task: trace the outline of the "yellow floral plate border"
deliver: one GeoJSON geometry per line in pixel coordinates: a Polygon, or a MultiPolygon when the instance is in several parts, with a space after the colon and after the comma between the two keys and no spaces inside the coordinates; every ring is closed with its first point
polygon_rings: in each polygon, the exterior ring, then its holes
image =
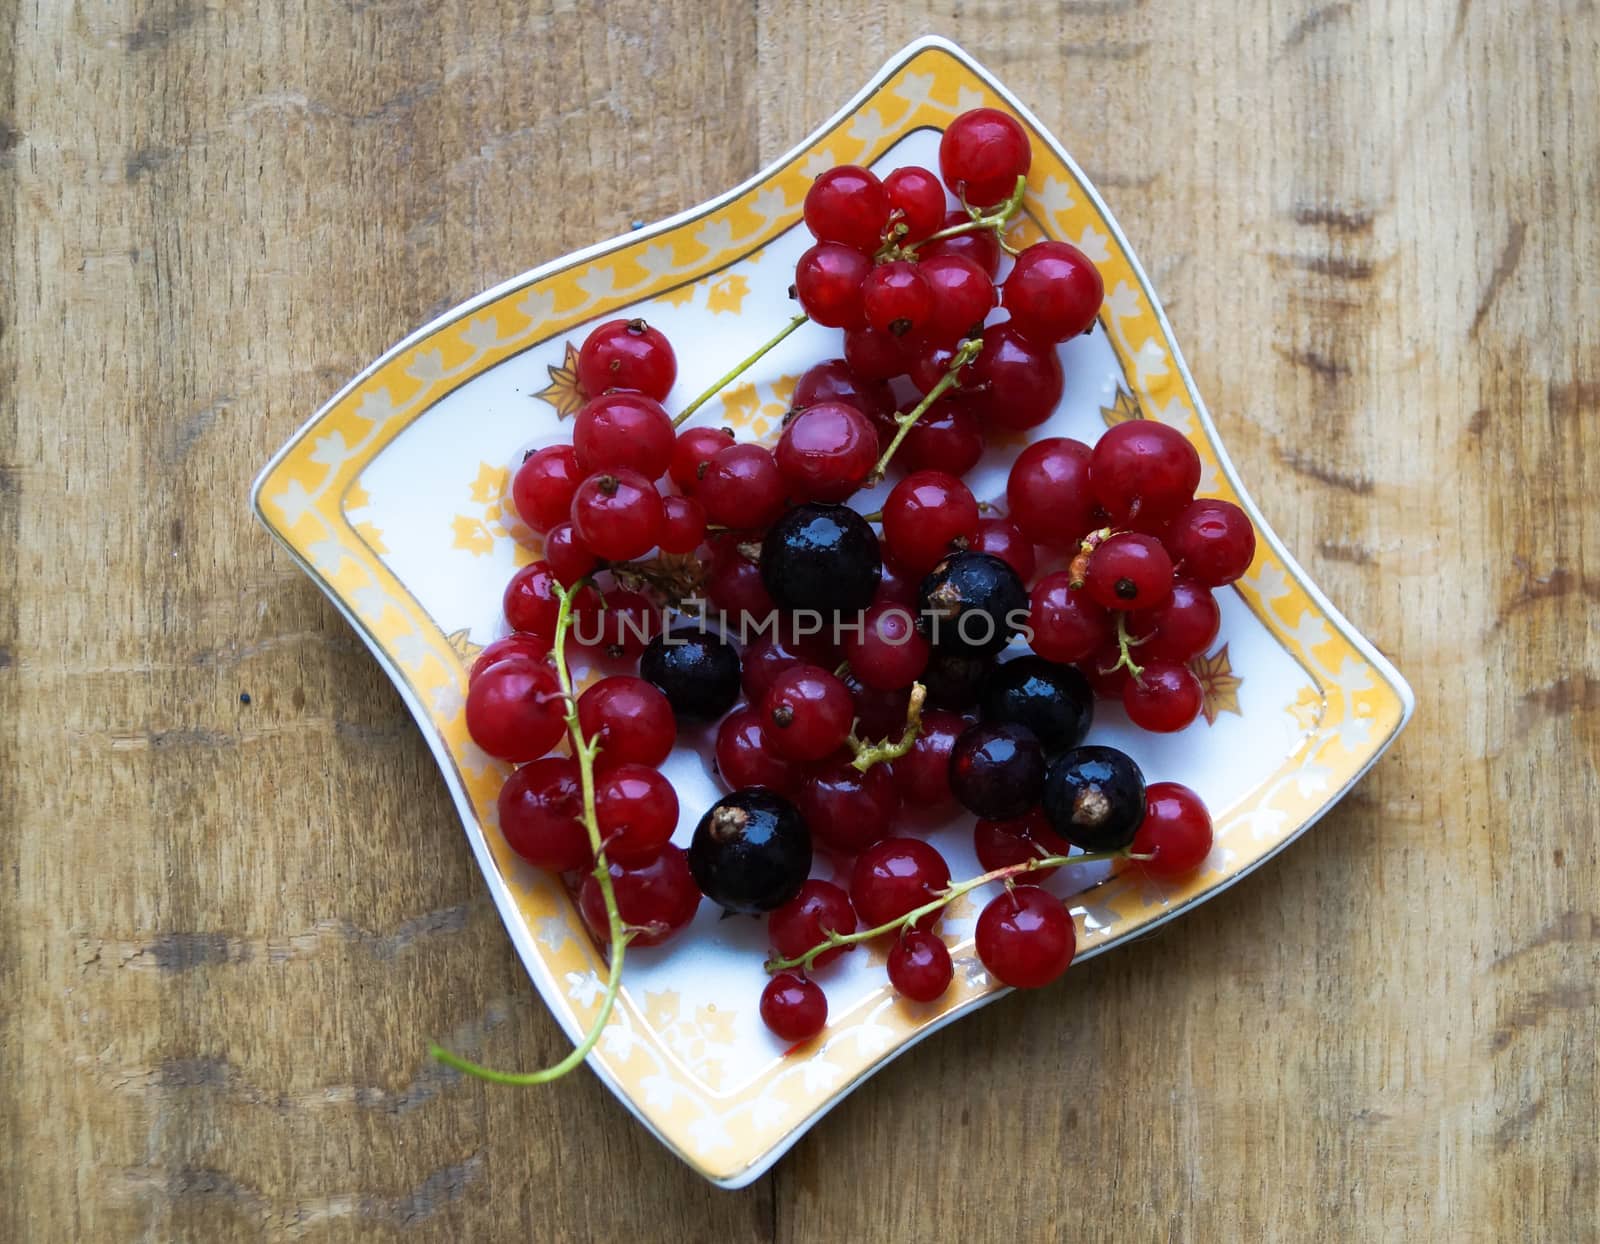
{"type": "MultiPolygon", "coordinates": [[[[904,48],[842,111],[791,153],[729,194],[659,224],[573,254],[492,289],[409,336],[344,388],[277,454],[256,482],[252,499],[260,519],[344,613],[394,680],[441,765],[476,856],[518,951],[559,1022],[575,1039],[596,1013],[603,962],[559,884],[516,867],[489,814],[503,772],[471,747],[461,716],[466,646],[435,623],[382,560],[380,540],[348,515],[362,508],[361,473],[398,436],[450,392],[513,356],[636,302],[712,277],[795,225],[809,179],[828,163],[873,161],[906,132],[945,125],[958,112],[981,104],[1007,109],[1029,129],[1036,150],[1025,207],[1036,229],[1081,245],[1099,260],[1109,293],[1102,321],[1130,387],[1128,410],[1178,425],[1196,443],[1215,488],[1246,507],[1264,537],[1254,566],[1237,588],[1248,608],[1309,675],[1315,692],[1289,711],[1304,716],[1301,742],[1276,773],[1219,818],[1218,834],[1231,848],[1188,883],[1155,895],[1131,877],[1114,876],[1075,898],[1082,959],[1149,930],[1228,886],[1296,839],[1366,771],[1410,719],[1413,696],[1398,672],[1339,615],[1271,533],[1241,488],[1178,349],[1156,295],[1100,195],[1042,125],[986,71],[952,43],[929,37],[904,48]]],[[[732,1092],[713,1093],[681,1063],[652,1015],[626,993],[590,1066],[636,1115],[691,1166],[717,1184],[736,1188],[756,1178],[858,1082],[932,1032],[1004,992],[974,969],[969,943],[954,948],[961,970],[945,1000],[915,1007],[876,995],[831,1022],[825,1037],[732,1092]]],[[[1225,704],[1230,684],[1224,649],[1221,666],[1200,669],[1214,702],[1225,704]]]]}

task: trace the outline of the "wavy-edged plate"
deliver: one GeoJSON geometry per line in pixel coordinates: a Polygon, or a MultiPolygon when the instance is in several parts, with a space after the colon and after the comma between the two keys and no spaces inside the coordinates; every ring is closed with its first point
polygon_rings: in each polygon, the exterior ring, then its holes
{"type": "MultiPolygon", "coordinates": [[[[463,725],[463,698],[470,657],[501,632],[500,593],[512,568],[537,556],[538,539],[517,523],[507,497],[510,471],[525,449],[570,438],[574,350],[594,321],[638,314],[662,328],[677,347],[681,375],[668,407],[677,407],[769,336],[793,313],[787,294],[795,259],[809,243],[800,208],[812,176],[834,163],[937,166],[938,135],[957,113],[982,104],[1012,112],[1029,132],[1035,152],[1016,242],[1060,237],[1098,262],[1108,291],[1097,331],[1061,347],[1068,388],[1049,423],[992,451],[968,478],[980,498],[1003,498],[1006,465],[1026,438],[1067,434],[1092,442],[1109,423],[1154,418],[1182,430],[1203,459],[1202,494],[1233,498],[1249,512],[1263,538],[1248,576],[1220,596],[1224,623],[1217,645],[1194,663],[1206,692],[1204,717],[1175,737],[1146,736],[1103,705],[1092,738],[1129,749],[1152,780],[1182,780],[1200,791],[1217,818],[1217,845],[1204,868],[1184,884],[1160,888],[1103,864],[1064,869],[1048,884],[1072,900],[1081,960],[1103,952],[1215,895],[1295,840],[1350,788],[1406,725],[1414,699],[1400,675],[1331,605],[1260,519],[1226,456],[1148,279],[1099,193],[1035,117],[956,45],[928,37],[897,54],[839,114],[762,174],[701,207],[539,267],[445,313],[380,357],[304,425],[263,471],[252,494],[259,517],[348,618],[400,690],[438,760],[486,882],[530,975],[558,1021],[575,1040],[596,1015],[606,965],[559,881],[521,864],[495,826],[495,797],[506,769],[474,748],[463,725]]],[[[589,1064],[640,1120],[706,1179],[734,1188],[754,1180],[851,1089],[923,1037],[1002,994],[972,954],[971,931],[982,902],[959,902],[943,925],[958,967],[947,997],[928,1006],[895,999],[885,983],[881,952],[866,947],[824,972],[832,1020],[819,1039],[786,1052],[756,1016],[766,938],[761,921],[719,918],[710,905],[668,946],[630,953],[622,998],[589,1064]]],[[[807,324],[695,418],[736,428],[742,438],[773,441],[796,378],[814,360],[839,354],[838,334],[807,324]]],[[[719,796],[704,731],[682,737],[666,768],[681,796],[684,844],[700,812],[719,796]]],[[[925,827],[960,877],[978,871],[966,822],[925,827]]],[[[611,671],[577,660],[574,671],[584,683],[611,671]]]]}

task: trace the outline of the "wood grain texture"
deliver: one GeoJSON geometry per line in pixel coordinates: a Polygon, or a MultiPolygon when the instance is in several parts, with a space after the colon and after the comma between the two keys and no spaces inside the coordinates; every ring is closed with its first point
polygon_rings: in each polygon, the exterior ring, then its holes
{"type": "Polygon", "coordinates": [[[1591,0],[1358,2],[1129,0],[411,3],[221,6],[175,0],[9,1],[0,14],[0,701],[0,1240],[752,1239],[1600,1239],[1600,813],[1600,144],[1600,16],[1591,0]],[[428,1063],[425,1035],[507,1066],[549,1061],[565,1043],[526,981],[475,872],[436,770],[397,696],[339,616],[247,516],[247,482],[273,449],[351,373],[430,315],[539,261],[713,195],[795,143],[907,40],[930,29],[962,40],[1056,131],[1103,189],[1156,282],[1233,458],[1267,516],[1327,592],[1409,675],[1421,709],[1399,746],[1313,834],[1260,873],[1159,935],[1084,966],[1051,991],[998,1003],[901,1059],[824,1120],[772,1174],[741,1194],[713,1191],[671,1158],[586,1073],[539,1092],[483,1088],[428,1063]]]}

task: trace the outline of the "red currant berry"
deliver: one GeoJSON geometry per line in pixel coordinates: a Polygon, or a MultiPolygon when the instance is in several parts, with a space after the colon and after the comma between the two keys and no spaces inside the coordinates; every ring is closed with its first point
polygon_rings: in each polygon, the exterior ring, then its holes
{"type": "Polygon", "coordinates": [[[1173,733],[1186,727],[1197,718],[1203,705],[1203,689],[1197,677],[1186,665],[1170,661],[1146,661],[1138,677],[1129,679],[1123,686],[1122,698],[1125,711],[1134,724],[1153,733],[1173,733]]]}
{"type": "Polygon", "coordinates": [[[1112,639],[1112,625],[1105,611],[1089,597],[1084,589],[1073,589],[1071,573],[1058,571],[1041,578],[1030,594],[1030,616],[1031,646],[1036,653],[1047,660],[1064,663],[1084,661],[1112,639]]]}
{"type": "Polygon", "coordinates": [[[1031,150],[1026,133],[1015,119],[993,108],[979,108],[961,114],[947,128],[940,142],[939,161],[941,174],[946,184],[972,206],[989,208],[1012,195],[1017,178],[1027,173],[1031,164],[1031,150]]]}
{"type": "Polygon", "coordinates": [[[1097,268],[1080,250],[1066,242],[1047,240],[1028,246],[1018,257],[1002,288],[1002,301],[1010,315],[1010,321],[1027,339],[1044,345],[1065,341],[1091,328],[1104,298],[1103,280],[1097,268]]]}
{"type": "Polygon", "coordinates": [[[573,497],[583,477],[574,448],[570,445],[553,445],[530,454],[517,470],[512,483],[513,504],[519,517],[534,531],[545,532],[567,519],[573,497]]]}
{"type": "Polygon", "coordinates": [[[980,914],[975,933],[976,950],[986,970],[1002,984],[1016,988],[1039,988],[1059,978],[1069,966],[1075,952],[1075,929],[1073,920],[1061,901],[1037,886],[1021,885],[1012,887],[988,903],[980,914]]]}
{"type": "MultiPolygon", "coordinates": [[[[924,261],[937,257],[958,255],[972,261],[992,279],[998,271],[1001,252],[997,238],[992,230],[985,229],[966,232],[931,242],[920,248],[917,254],[924,261]]],[[[940,229],[970,222],[966,211],[957,209],[949,212],[942,221],[940,229]]]]}
{"type": "Polygon", "coordinates": [[[920,333],[934,311],[934,293],[920,265],[901,260],[876,265],[865,278],[862,288],[863,308],[868,328],[899,338],[920,333]]]}
{"type": "Polygon", "coordinates": [[[847,737],[854,714],[852,698],[844,684],[825,669],[808,665],[797,665],[780,673],[773,681],[762,702],[762,726],[778,754],[792,760],[807,762],[820,760],[841,746],[847,737]]]}
{"type": "Polygon", "coordinates": [[[913,576],[887,557],[883,563],[881,576],[874,603],[895,603],[912,610],[916,609],[920,579],[913,576]]]}
{"type": "Polygon", "coordinates": [[[757,710],[742,706],[731,713],[719,723],[714,751],[717,770],[723,781],[732,791],[760,785],[792,799],[803,778],[801,766],[781,757],[771,747],[757,710]]]}
{"type": "Polygon", "coordinates": [[[1084,586],[1091,598],[1105,609],[1140,610],[1156,608],[1166,603],[1171,597],[1173,576],[1172,563],[1161,543],[1153,537],[1136,533],[1119,533],[1103,541],[1089,557],[1084,586]]]}
{"type": "MultiPolygon", "coordinates": [[[[985,872],[1011,867],[1055,854],[1044,845],[1054,836],[1044,812],[1036,807],[1018,817],[1005,820],[979,819],[974,827],[974,849],[980,865],[985,872]]],[[[1029,883],[1038,883],[1055,871],[1058,865],[1033,870],[1020,875],[1029,883]]]]}
{"type": "Polygon", "coordinates": [[[828,1009],[825,993],[817,984],[794,973],[784,972],[773,977],[764,988],[760,998],[759,1011],[764,1024],[774,1035],[786,1042],[797,1044],[808,1041],[817,1036],[826,1026],[828,1009]]]}
{"type": "MultiPolygon", "coordinates": [[[[779,958],[796,959],[827,939],[829,934],[848,935],[856,931],[856,916],[845,890],[829,881],[813,879],[805,882],[797,896],[771,913],[768,918],[768,930],[772,947],[779,958]]],[[[818,955],[812,962],[813,969],[821,969],[855,948],[852,944],[833,948],[818,955]]]]}
{"type": "Polygon", "coordinates": [[[706,520],[704,508],[694,498],[675,495],[662,497],[663,519],[659,540],[660,549],[666,553],[679,555],[691,553],[701,544],[706,532],[706,520]]]}
{"type": "MultiPolygon", "coordinates": [[[[884,839],[862,851],[853,868],[850,889],[852,903],[860,919],[870,928],[894,921],[940,896],[950,883],[949,868],[943,857],[933,846],[919,839],[893,837],[884,839]]],[[[942,912],[936,910],[915,921],[916,927],[930,930],[938,921],[942,912]]]]}
{"type": "Polygon", "coordinates": [[[830,646],[818,635],[797,635],[792,625],[778,627],[773,634],[764,634],[752,641],[743,651],[741,679],[745,695],[751,704],[759,705],[777,675],[799,664],[808,664],[827,667],[838,663],[830,646]]]}
{"type": "Polygon", "coordinates": [[[1204,863],[1212,848],[1214,835],[1212,819],[1200,796],[1187,786],[1173,782],[1158,782],[1147,786],[1145,816],[1129,848],[1132,854],[1154,856],[1137,862],[1147,875],[1158,880],[1175,880],[1190,874],[1204,863]]]}
{"type": "Polygon", "coordinates": [[[484,669],[470,685],[465,710],[467,730],[477,746],[490,755],[516,764],[537,759],[549,752],[560,740],[565,730],[565,709],[556,674],[547,662],[510,656],[484,669]]]}
{"type": "Polygon", "coordinates": [[[1201,465],[1196,449],[1174,427],[1142,418],[1115,425],[1104,433],[1093,449],[1090,465],[1090,481],[1097,501],[1118,525],[1134,521],[1145,523],[1168,521],[1190,502],[1200,479],[1201,465]]]}
{"type": "Polygon", "coordinates": [[[947,203],[945,188],[934,173],[919,166],[905,166],[892,171],[883,181],[892,211],[899,211],[898,222],[906,225],[906,231],[895,239],[901,242],[916,242],[940,229],[945,216],[947,203]]]}
{"type": "Polygon", "coordinates": [[[875,464],[879,453],[879,436],[872,422],[854,406],[841,402],[828,402],[806,408],[793,416],[785,426],[774,457],[792,498],[839,503],[855,493],[875,464]]]}
{"type": "MultiPolygon", "coordinates": [[[[608,860],[617,907],[624,926],[636,931],[629,942],[630,949],[661,944],[692,922],[702,896],[689,868],[685,850],[670,843],[649,861],[632,866],[608,860]]],[[[579,908],[592,934],[603,943],[609,941],[609,921],[598,881],[593,875],[586,876],[579,893],[579,908]]]]}
{"type": "Polygon", "coordinates": [[[1074,549],[1093,526],[1095,502],[1089,479],[1091,451],[1087,445],[1070,438],[1055,437],[1036,441],[1021,452],[1013,463],[1007,483],[1007,502],[1012,520],[1033,542],[1060,551],[1074,549]]]}
{"type": "Polygon", "coordinates": [[[901,995],[913,1001],[925,1003],[934,1002],[946,992],[953,978],[953,964],[947,947],[936,934],[918,929],[905,930],[897,939],[887,955],[887,972],[892,987],[901,995]]]}
{"type": "Polygon", "coordinates": [[[1220,610],[1210,590],[1190,580],[1180,578],[1173,582],[1171,599],[1163,606],[1133,614],[1128,621],[1130,631],[1139,641],[1137,656],[1138,661],[1161,660],[1184,662],[1208,649],[1220,630],[1220,610]]]}
{"type": "Polygon", "coordinates": [[[859,252],[870,254],[881,244],[890,209],[889,197],[876,175],[867,169],[852,165],[839,165],[826,170],[817,177],[808,191],[804,203],[804,216],[808,228],[819,241],[843,244],[859,252]]]}
{"type": "Polygon", "coordinates": [[[709,522],[740,530],[764,530],[784,511],[784,480],[772,454],[760,445],[736,444],[718,452],[702,475],[696,493],[709,522]]]}
{"type": "Polygon", "coordinates": [[[548,756],[518,767],[503,784],[497,800],[499,828],[514,852],[533,865],[555,872],[590,867],[594,858],[582,817],[584,811],[578,762],[568,757],[548,756]]]}
{"type": "Polygon", "coordinates": [[[1033,577],[1037,563],[1032,541],[1026,538],[1018,527],[1009,519],[995,517],[980,520],[977,535],[972,545],[974,550],[991,554],[1004,560],[1025,581],[1033,577]]]}
{"type": "Polygon", "coordinates": [[[666,761],[676,740],[676,722],[670,704],[660,690],[642,678],[626,675],[603,678],[579,695],[577,703],[580,727],[586,739],[599,738],[600,750],[596,759],[596,768],[603,770],[622,764],[658,766],[666,761]]]}
{"type": "Polygon", "coordinates": [[[995,288],[988,274],[971,259],[960,256],[936,255],[917,264],[931,293],[931,311],[922,323],[922,334],[925,340],[935,345],[950,345],[981,330],[985,318],[997,301],[995,288]]]}
{"type": "Polygon", "coordinates": [[[551,652],[551,638],[526,632],[517,632],[491,642],[479,653],[469,671],[469,683],[477,678],[483,670],[499,661],[514,656],[541,662],[551,652]]]}
{"type": "MultiPolygon", "coordinates": [[[[553,640],[560,608],[556,576],[548,562],[537,561],[522,567],[513,575],[503,594],[503,610],[508,623],[514,631],[536,635],[547,641],[553,640]]],[[[579,591],[574,602],[574,615],[591,614],[599,602],[599,596],[591,587],[585,587],[579,591]]]]}
{"type": "Polygon", "coordinates": [[[586,474],[619,469],[632,470],[653,481],[666,471],[674,450],[675,434],[671,419],[659,402],[640,393],[617,392],[591,399],[576,415],[573,427],[574,447],[580,469],[586,474]]]}
{"type": "Polygon", "coordinates": [[[657,769],[635,764],[623,764],[612,769],[596,783],[596,815],[607,857],[625,864],[647,863],[669,842],[678,822],[679,808],[677,796],[670,782],[657,769]]]}
{"type": "MultiPolygon", "coordinates": [[[[916,338],[901,339],[890,332],[882,332],[870,327],[845,331],[844,348],[845,360],[852,372],[866,381],[885,381],[904,374],[908,371],[914,357],[912,346],[916,338]]],[[[876,424],[881,421],[884,411],[866,411],[876,424]]]]}
{"type": "Polygon", "coordinates": [[[878,690],[866,687],[852,674],[846,673],[845,681],[853,700],[858,736],[867,740],[898,739],[903,735],[909,706],[910,688],[906,687],[890,690],[878,690]]]}
{"type": "Polygon", "coordinates": [[[909,753],[890,762],[896,784],[904,804],[925,808],[939,808],[952,804],[954,799],[949,780],[949,759],[956,740],[968,727],[968,722],[957,713],[942,709],[926,709],[923,713],[921,730],[909,753]]]}
{"type": "Polygon", "coordinates": [[[569,587],[598,570],[599,560],[578,538],[570,523],[564,521],[552,527],[545,537],[544,557],[557,581],[569,587]]]}
{"type": "Polygon", "coordinates": [[[928,640],[916,631],[913,614],[898,605],[875,605],[861,615],[857,629],[848,629],[841,645],[852,674],[860,683],[871,689],[887,691],[910,686],[926,669],[931,649],[928,640]]]}
{"type": "Polygon", "coordinates": [[[889,553],[909,572],[923,576],[953,549],[967,547],[976,536],[979,512],[972,493],[960,479],[939,471],[917,471],[905,477],[892,490],[883,507],[883,534],[889,553]]]}
{"type": "Polygon", "coordinates": [[[746,620],[760,621],[772,616],[776,607],[765,585],[758,565],[747,558],[734,547],[728,546],[719,550],[712,563],[705,589],[707,598],[736,627],[746,620]]]}
{"type": "Polygon", "coordinates": [[[1253,559],[1256,545],[1254,529],[1247,515],[1237,505],[1221,499],[1201,498],[1184,507],[1172,520],[1165,534],[1165,541],[1176,563],[1184,574],[1209,587],[1220,587],[1236,581],[1247,571],[1253,559]]]}
{"type": "Polygon", "coordinates": [[[717,453],[735,443],[733,433],[727,428],[695,427],[686,429],[678,436],[674,444],[669,465],[669,473],[672,480],[686,496],[693,496],[710,461],[717,453]]]}
{"type": "Polygon", "coordinates": [[[899,450],[900,458],[911,471],[935,470],[959,477],[971,470],[982,457],[984,444],[978,421],[968,406],[958,398],[946,396],[936,400],[911,427],[899,450]]]}
{"type": "Polygon", "coordinates": [[[664,514],[661,499],[650,479],[635,471],[618,470],[588,477],[580,486],[572,501],[571,521],[577,537],[598,556],[610,561],[624,561],[643,555],[658,543],[664,514]]]}
{"type": "Polygon", "coordinates": [[[796,295],[802,308],[812,321],[825,327],[850,329],[863,327],[866,323],[861,286],[872,269],[872,261],[861,252],[836,243],[821,242],[806,251],[797,262],[795,278],[796,295]]]}
{"type": "Polygon", "coordinates": [[[583,645],[600,649],[613,659],[638,659],[661,628],[660,609],[647,596],[631,590],[615,588],[603,593],[604,608],[596,616],[585,614],[574,625],[574,634],[583,645]]]}
{"type": "Polygon", "coordinates": [[[792,397],[792,404],[796,411],[826,402],[838,401],[853,405],[875,422],[895,410],[892,395],[887,384],[872,381],[854,370],[845,358],[819,362],[806,371],[797,382],[792,397]]]}
{"type": "Polygon", "coordinates": [[[984,328],[982,351],[971,365],[969,386],[988,421],[1013,432],[1030,429],[1044,422],[1053,413],[1064,391],[1062,368],[1054,348],[1035,346],[1008,323],[984,328]]]}
{"type": "Polygon", "coordinates": [[[901,803],[893,777],[886,766],[876,764],[863,773],[844,758],[818,766],[803,780],[796,798],[797,806],[817,841],[846,854],[858,853],[893,832],[901,803]]]}
{"type": "Polygon", "coordinates": [[[1119,664],[1120,650],[1116,639],[1113,635],[1087,657],[1076,663],[1078,668],[1090,684],[1096,697],[1103,700],[1121,701],[1125,687],[1131,682],[1131,675],[1126,665],[1119,664]]]}
{"type": "MultiPolygon", "coordinates": [[[[944,345],[933,345],[922,348],[913,359],[908,374],[909,379],[918,392],[925,396],[945,377],[954,359],[954,349],[944,345]]],[[[964,371],[963,375],[970,375],[970,364],[964,371]]]]}
{"type": "Polygon", "coordinates": [[[665,400],[676,378],[677,370],[674,352],[666,337],[641,319],[606,321],[592,330],[579,351],[577,370],[579,383],[585,394],[596,397],[612,389],[637,391],[659,402],[665,400]]]}

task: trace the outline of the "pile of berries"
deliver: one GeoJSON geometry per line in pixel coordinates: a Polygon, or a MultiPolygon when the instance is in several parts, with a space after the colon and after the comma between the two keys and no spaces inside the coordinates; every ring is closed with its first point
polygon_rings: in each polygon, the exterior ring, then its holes
{"type": "Polygon", "coordinates": [[[1056,409],[1064,387],[1058,344],[1093,328],[1104,290],[1094,264],[1071,244],[1045,240],[1020,251],[997,283],[1031,157],[1025,132],[1006,114],[982,108],[957,118],[940,143],[940,170],[836,167],[816,178],[804,207],[816,243],[798,260],[793,291],[807,319],[842,332],[842,354],[801,375],[776,451],[667,414],[677,361],[665,336],[639,319],[604,322],[582,344],[576,373],[589,400],[574,417],[572,441],[528,454],[512,481],[516,512],[543,540],[543,558],[517,571],[504,592],[508,635],[486,647],[471,669],[466,726],[483,751],[516,765],[499,796],[500,829],[519,856],[569,879],[587,924],[604,941],[620,928],[628,946],[657,945],[688,925],[704,895],[728,911],[766,916],[773,954],[760,1014],[783,1040],[806,1041],[825,1026],[828,1005],[815,975],[863,940],[892,937],[887,975],[907,999],[934,1001],[952,981],[952,959],[936,928],[948,903],[983,884],[1005,883],[977,919],[976,953],[994,979],[1033,988],[1059,977],[1074,955],[1073,922],[1063,901],[1036,885],[1079,847],[1093,858],[1128,858],[1155,879],[1184,877],[1211,849],[1211,816],[1189,788],[1150,783],[1125,753],[1085,743],[1098,698],[1119,700],[1131,721],[1150,731],[1179,731],[1201,711],[1202,691],[1187,663],[1215,640],[1221,617],[1212,591],[1241,577],[1253,559],[1255,532],[1237,505],[1195,496],[1202,468],[1194,448],[1173,428],[1137,419],[1111,427],[1093,447],[1065,437],[1034,441],[1011,466],[1002,515],[963,483],[989,436],[1037,427],[1056,409]],[[730,793],[702,814],[687,852],[670,841],[679,820],[678,794],[658,769],[674,747],[678,722],[715,723],[715,767],[730,793]],[[907,830],[906,812],[967,809],[984,875],[954,884],[940,852],[907,830]],[[720,627],[656,584],[653,554],[693,554],[720,627]],[[573,700],[564,647],[570,637],[639,671],[602,678],[573,700]],[[892,463],[907,468],[876,516],[845,504],[892,463]],[[810,877],[816,850],[847,863],[848,886],[810,877]]]}

